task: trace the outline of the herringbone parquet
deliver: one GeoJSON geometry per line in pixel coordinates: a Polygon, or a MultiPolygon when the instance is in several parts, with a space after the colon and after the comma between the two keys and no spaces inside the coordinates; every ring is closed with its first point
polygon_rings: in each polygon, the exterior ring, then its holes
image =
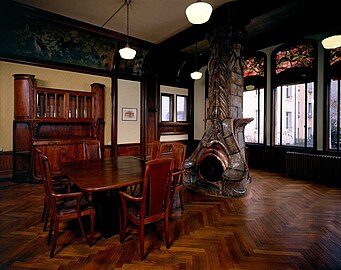
{"type": "Polygon", "coordinates": [[[65,225],[60,231],[55,258],[49,259],[49,248],[47,244],[47,232],[42,231],[41,217],[43,197],[43,186],[38,184],[18,184],[11,182],[0,182],[0,269],[120,269],[127,270],[160,269],[164,270],[183,269],[205,270],[236,269],[341,269],[341,188],[330,187],[310,182],[290,179],[275,173],[251,170],[253,181],[248,186],[247,196],[240,198],[230,198],[222,199],[209,197],[189,191],[186,192],[185,211],[181,213],[178,200],[174,206],[175,210],[172,215],[171,229],[173,242],[171,248],[167,250],[162,239],[162,223],[147,229],[146,248],[149,252],[145,261],[140,262],[136,228],[130,227],[130,237],[121,245],[117,234],[107,239],[101,237],[92,248],[88,247],[77,231],[77,226],[65,225]]]}

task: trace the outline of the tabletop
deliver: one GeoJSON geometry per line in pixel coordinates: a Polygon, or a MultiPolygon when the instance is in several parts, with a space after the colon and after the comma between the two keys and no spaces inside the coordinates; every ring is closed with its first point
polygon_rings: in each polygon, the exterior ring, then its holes
{"type": "Polygon", "coordinates": [[[90,193],[121,188],[143,183],[145,168],[145,161],[132,156],[121,156],[117,157],[100,159],[95,159],[67,162],[61,163],[60,167],[62,170],[70,179],[75,185],[83,191],[90,193]]]}

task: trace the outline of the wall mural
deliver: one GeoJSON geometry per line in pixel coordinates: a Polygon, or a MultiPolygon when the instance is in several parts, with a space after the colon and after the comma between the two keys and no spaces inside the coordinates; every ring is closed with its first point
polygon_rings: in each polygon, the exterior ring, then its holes
{"type": "Polygon", "coordinates": [[[133,46],[137,51],[137,55],[135,59],[131,60],[118,59],[116,55],[121,47],[125,46],[125,42],[81,29],[78,29],[67,25],[31,15],[18,16],[8,13],[0,18],[0,25],[2,30],[0,33],[0,55],[6,58],[22,60],[35,62],[36,61],[52,65],[62,64],[68,66],[76,66],[104,71],[106,73],[112,71],[114,67],[116,57],[118,61],[118,71],[121,72],[139,76],[141,73],[142,64],[147,51],[133,46]]]}

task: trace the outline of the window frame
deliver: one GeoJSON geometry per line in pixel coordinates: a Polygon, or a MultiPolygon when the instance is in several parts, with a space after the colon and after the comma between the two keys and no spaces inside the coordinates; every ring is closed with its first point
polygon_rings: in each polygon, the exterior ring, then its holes
{"type": "Polygon", "coordinates": [[[327,91],[326,92],[326,99],[325,106],[326,104],[325,114],[326,116],[325,121],[325,125],[327,132],[324,133],[325,139],[325,150],[329,152],[341,153],[341,47],[331,50],[325,50],[325,71],[326,82],[325,86],[327,91]],[[331,147],[332,143],[331,118],[330,109],[332,105],[331,102],[331,89],[332,81],[335,81],[336,87],[337,102],[336,107],[340,109],[337,110],[336,121],[336,148],[331,147]]]}
{"type": "Polygon", "coordinates": [[[188,122],[188,96],[184,95],[176,94],[175,101],[176,99],[175,106],[175,116],[176,122],[188,122]],[[183,97],[185,100],[186,107],[185,110],[185,120],[178,120],[178,97],[183,97]]]}
{"type": "MultiPolygon", "coordinates": [[[[285,147],[316,150],[317,146],[317,85],[317,67],[318,47],[315,40],[306,38],[295,42],[282,44],[272,51],[271,58],[271,80],[272,84],[271,91],[272,108],[271,113],[271,145],[277,147],[285,147]],[[304,116],[300,110],[300,118],[304,118],[304,145],[295,142],[297,138],[295,136],[293,144],[283,144],[283,121],[282,116],[284,112],[282,104],[285,100],[283,95],[284,87],[287,87],[300,84],[305,84],[305,95],[304,102],[305,114],[304,116]],[[297,66],[283,70],[281,66],[279,68],[280,72],[276,72],[277,68],[276,56],[279,52],[297,47],[301,45],[311,47],[310,55],[312,59],[302,58],[308,63],[312,65],[308,66],[297,66]],[[308,141],[307,135],[308,123],[308,105],[307,96],[313,92],[312,121],[313,135],[312,146],[308,141]],[[280,136],[278,143],[276,138],[276,119],[279,119],[276,115],[276,104],[280,105],[278,109],[280,123],[277,123],[277,127],[279,127],[280,136]],[[280,87],[280,93],[276,93],[278,87],[280,87]],[[276,101],[276,97],[280,97],[280,101],[276,101]],[[312,82],[313,86],[310,85],[312,82]]],[[[296,88],[296,92],[302,91],[304,89],[296,88]]],[[[298,127],[294,129],[301,129],[302,125],[298,127]]],[[[297,104],[295,104],[295,110],[297,110],[297,104]]],[[[306,57],[306,53],[302,55],[306,57]]]]}
{"type": "Polygon", "coordinates": [[[173,94],[165,93],[161,93],[161,102],[160,107],[161,105],[160,112],[160,116],[161,122],[173,122],[174,120],[174,96],[173,94]],[[169,99],[169,110],[170,120],[167,121],[163,120],[162,113],[163,115],[163,105],[162,98],[164,97],[168,97],[169,99]]]}
{"type": "MultiPolygon", "coordinates": [[[[266,136],[267,124],[266,120],[267,116],[267,83],[266,85],[267,77],[267,59],[268,57],[266,53],[259,51],[245,55],[245,62],[250,59],[258,59],[250,62],[249,69],[246,62],[245,65],[245,70],[243,78],[244,80],[244,92],[257,91],[257,115],[253,121],[258,121],[255,125],[257,133],[257,142],[253,142],[245,141],[246,144],[265,145],[266,143],[266,136]],[[254,86],[254,89],[250,90],[246,90],[248,85],[254,86]],[[263,101],[263,108],[260,107],[263,101]],[[263,96],[263,99],[261,103],[261,96],[263,96]]],[[[244,96],[243,98],[243,105],[244,103],[244,96]]]]}

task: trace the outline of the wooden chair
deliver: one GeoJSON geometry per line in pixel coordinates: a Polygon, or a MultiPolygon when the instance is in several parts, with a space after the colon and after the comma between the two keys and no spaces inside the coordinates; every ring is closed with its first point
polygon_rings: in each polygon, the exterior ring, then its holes
{"type": "Polygon", "coordinates": [[[142,194],[138,197],[134,197],[122,191],[119,192],[121,198],[122,204],[120,211],[120,240],[121,244],[125,240],[125,235],[128,220],[139,227],[140,250],[141,260],[145,258],[144,251],[144,226],[147,224],[153,223],[164,219],[165,239],[167,248],[170,248],[169,235],[169,229],[170,199],[171,194],[170,193],[172,181],[171,182],[171,177],[173,162],[173,158],[160,158],[148,161],[146,164],[142,194]]]}
{"type": "MultiPolygon", "coordinates": [[[[53,188],[56,193],[61,193],[70,192],[71,183],[69,179],[65,176],[62,175],[62,173],[58,173],[60,174],[51,175],[51,179],[53,188]]],[[[48,200],[49,200],[47,195],[45,194],[44,198],[43,209],[41,220],[42,223],[44,223],[43,227],[43,231],[46,231],[47,224],[50,216],[50,209],[48,200]]],[[[37,158],[38,160],[39,169],[42,176],[42,171],[43,169],[41,165],[39,154],[42,154],[41,150],[36,148],[36,156],[33,158],[37,158]]]]}
{"type": "Polygon", "coordinates": [[[178,192],[179,194],[180,203],[182,211],[184,211],[184,206],[183,189],[184,191],[183,180],[185,175],[184,164],[186,156],[186,145],[181,143],[173,143],[172,148],[172,156],[174,160],[174,166],[172,176],[173,185],[172,186],[172,195],[171,200],[172,204],[173,204],[175,193],[178,192]]]}
{"type": "Polygon", "coordinates": [[[164,142],[161,144],[160,151],[160,157],[163,158],[168,158],[173,156],[172,151],[174,143],[175,142],[164,142]]]}
{"type": "Polygon", "coordinates": [[[83,144],[84,152],[84,158],[87,159],[101,159],[101,151],[100,142],[97,140],[84,140],[83,144]]]}
{"type": "Polygon", "coordinates": [[[48,202],[50,210],[50,226],[48,238],[48,245],[50,245],[52,240],[52,245],[50,253],[50,258],[53,258],[57,242],[59,226],[59,223],[75,219],[77,219],[79,224],[80,228],[82,234],[89,246],[92,246],[93,242],[94,221],[95,215],[95,209],[89,205],[89,204],[83,197],[83,193],[79,192],[68,193],[60,194],[55,193],[52,182],[51,175],[50,166],[48,158],[40,152],[39,155],[39,159],[40,165],[42,169],[42,175],[44,186],[45,194],[48,198],[48,202]],[[81,218],[85,216],[90,216],[90,234],[88,238],[86,235],[83,226],[81,218]]]}
{"type": "Polygon", "coordinates": [[[159,141],[154,141],[150,144],[152,145],[151,151],[151,155],[150,159],[155,159],[160,157],[161,142],[159,141]]]}

